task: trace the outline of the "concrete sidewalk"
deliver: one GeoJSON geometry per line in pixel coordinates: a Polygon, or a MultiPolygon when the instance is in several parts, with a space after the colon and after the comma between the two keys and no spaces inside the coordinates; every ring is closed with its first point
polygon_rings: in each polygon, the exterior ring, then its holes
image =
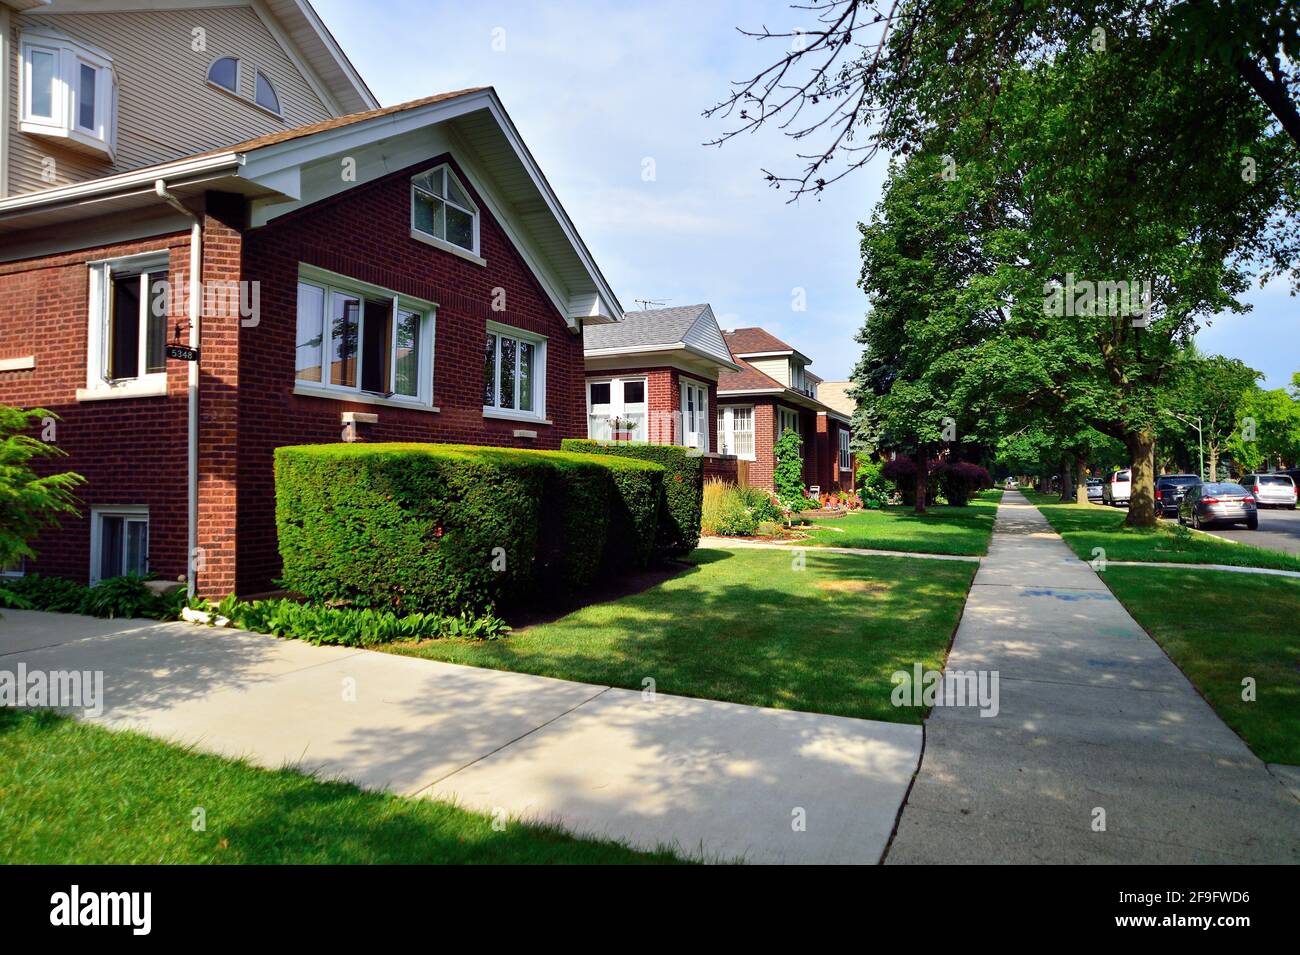
{"type": "Polygon", "coordinates": [[[876,863],[884,850],[921,753],[921,727],[651,694],[344,648],[320,647],[237,631],[141,621],[117,621],[6,610],[0,624],[0,670],[103,670],[106,707],[98,721],[113,728],[128,728],[275,769],[286,764],[397,793],[455,799],[468,808],[557,821],[576,833],[610,836],[650,849],[664,843],[707,858],[796,863],[876,863]]]}
{"type": "Polygon", "coordinates": [[[1300,862],[1300,803],[1216,715],[1177,668],[1112,595],[1089,565],[1075,557],[1038,511],[1018,492],[1008,491],[1000,507],[990,550],[976,575],[947,665],[947,671],[991,670],[1000,673],[1000,712],[983,718],[975,707],[936,707],[926,723],[926,751],[886,863],[1098,863],[1300,862]],[[1099,809],[1104,811],[1105,831],[1094,831],[1099,809]]]}

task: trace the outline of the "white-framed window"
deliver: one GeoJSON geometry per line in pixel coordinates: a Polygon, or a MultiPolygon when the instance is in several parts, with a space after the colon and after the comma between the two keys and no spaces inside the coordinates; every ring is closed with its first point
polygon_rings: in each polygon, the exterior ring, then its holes
{"type": "Polygon", "coordinates": [[[165,250],[90,263],[90,302],[87,388],[92,391],[125,387],[150,390],[165,390],[166,378],[165,348],[168,332],[168,303],[170,299],[169,255],[165,250]]]}
{"type": "Polygon", "coordinates": [[[295,390],[301,392],[322,391],[338,396],[362,392],[395,401],[432,406],[433,396],[434,329],[436,305],[302,264],[298,281],[295,362],[295,390]]]}
{"type": "Polygon", "coordinates": [[[0,577],[4,577],[15,578],[24,576],[26,571],[25,557],[19,557],[7,564],[0,564],[0,577]]]}
{"type": "Polygon", "coordinates": [[[260,69],[255,72],[255,103],[262,108],[278,116],[282,114],[278,96],[269,79],[260,69]]]}
{"type": "Polygon", "coordinates": [[[588,438],[599,440],[649,441],[647,429],[647,379],[642,377],[590,379],[587,383],[588,438]]]}
{"type": "Polygon", "coordinates": [[[116,81],[111,58],[103,51],[59,34],[30,29],[24,32],[21,44],[19,87],[19,130],[35,135],[59,139],[73,149],[112,159],[115,147],[116,129],[116,81]]]}
{"type": "Polygon", "coordinates": [[[776,437],[779,439],[782,434],[787,430],[791,430],[801,435],[800,424],[800,417],[797,411],[784,408],[778,408],[778,424],[776,437]]]}
{"type": "Polygon", "coordinates": [[[733,455],[744,460],[755,460],[754,421],[754,410],[752,406],[725,406],[720,408],[717,418],[721,453],[733,455]]]}
{"type": "Polygon", "coordinates": [[[145,574],[148,570],[149,520],[148,507],[135,505],[91,508],[91,555],[90,584],[128,574],[145,574]]]}
{"type": "Polygon", "coordinates": [[[682,426],[682,445],[707,453],[710,449],[709,434],[708,386],[694,380],[683,378],[680,384],[680,410],[682,426]]]}
{"type": "Polygon", "coordinates": [[[537,420],[545,418],[546,337],[491,321],[486,326],[484,361],[484,414],[490,416],[537,420]]]}
{"type": "Polygon", "coordinates": [[[238,96],[241,65],[239,58],[232,56],[220,56],[213,61],[209,67],[207,74],[208,82],[238,96]]]}
{"type": "Polygon", "coordinates": [[[850,436],[849,430],[842,428],[838,431],[839,439],[839,467],[841,471],[847,471],[851,469],[850,436]]]}
{"type": "Polygon", "coordinates": [[[469,197],[456,175],[446,163],[416,176],[411,179],[411,232],[413,237],[477,257],[479,253],[479,210],[469,197]]]}

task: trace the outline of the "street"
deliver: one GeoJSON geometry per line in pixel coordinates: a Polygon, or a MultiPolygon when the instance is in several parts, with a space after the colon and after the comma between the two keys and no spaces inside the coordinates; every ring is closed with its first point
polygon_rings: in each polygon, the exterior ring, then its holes
{"type": "MultiPolygon", "coordinates": [[[[1264,508],[1259,510],[1259,526],[1257,530],[1249,530],[1241,525],[1226,526],[1209,528],[1206,532],[1237,542],[1300,555],[1300,510],[1295,511],[1276,508],[1264,508]]],[[[1168,517],[1173,522],[1175,517],[1168,517]]]]}

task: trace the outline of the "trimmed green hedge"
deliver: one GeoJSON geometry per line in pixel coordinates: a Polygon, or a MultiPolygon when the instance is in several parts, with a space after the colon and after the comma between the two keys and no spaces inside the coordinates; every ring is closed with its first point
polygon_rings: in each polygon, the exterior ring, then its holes
{"type": "Polygon", "coordinates": [[[572,453],[436,444],[342,444],[281,447],[275,453],[276,517],[285,586],[313,600],[336,605],[447,613],[473,612],[518,601],[539,592],[569,592],[592,584],[604,569],[644,566],[652,549],[664,469],[651,463],[572,453]]]}
{"type": "Polygon", "coordinates": [[[566,439],[561,443],[564,451],[617,456],[649,461],[664,467],[664,506],[661,513],[656,547],[661,556],[684,556],[697,547],[700,535],[703,482],[703,460],[700,455],[680,446],[602,442],[585,439],[566,439]]]}

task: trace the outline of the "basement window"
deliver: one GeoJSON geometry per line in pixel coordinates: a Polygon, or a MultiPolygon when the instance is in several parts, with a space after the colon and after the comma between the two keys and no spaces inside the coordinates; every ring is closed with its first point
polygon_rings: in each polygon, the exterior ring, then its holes
{"type": "Polygon", "coordinates": [[[363,393],[401,402],[431,406],[433,394],[433,347],[435,306],[388,290],[304,266],[300,271],[297,298],[297,329],[295,366],[296,390],[302,392],[331,392],[331,397],[346,397],[347,393],[363,393]]]}
{"type": "Polygon", "coordinates": [[[29,30],[24,32],[21,48],[19,86],[19,128],[22,132],[54,140],[75,150],[112,161],[115,147],[117,86],[111,58],[103,51],[53,32],[29,30]]]}
{"type": "Polygon", "coordinates": [[[139,506],[92,508],[91,536],[90,584],[129,574],[144,575],[148,572],[149,518],[147,507],[139,506]]]}

